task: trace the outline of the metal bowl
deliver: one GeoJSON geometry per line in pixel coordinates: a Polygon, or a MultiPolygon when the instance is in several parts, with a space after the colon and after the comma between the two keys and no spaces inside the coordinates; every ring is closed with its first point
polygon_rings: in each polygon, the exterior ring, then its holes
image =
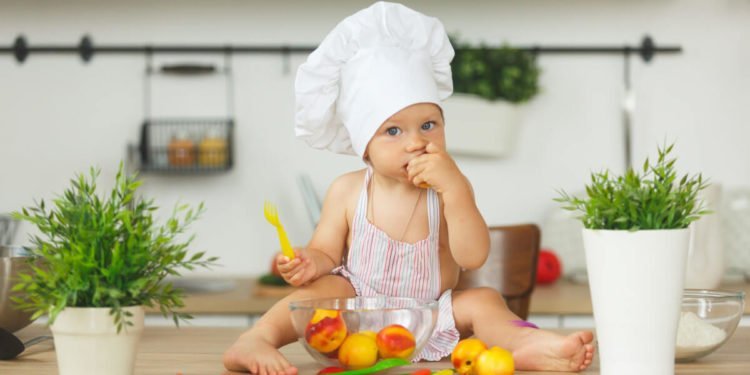
{"type": "Polygon", "coordinates": [[[13,296],[19,296],[19,292],[12,291],[19,273],[28,269],[31,262],[31,255],[28,249],[22,246],[6,245],[0,245],[0,327],[11,332],[17,331],[25,327],[32,322],[30,313],[19,311],[10,297],[13,296]]]}
{"type": "Polygon", "coordinates": [[[20,221],[14,219],[10,214],[0,213],[0,245],[14,243],[14,238],[20,224],[20,221]]]}

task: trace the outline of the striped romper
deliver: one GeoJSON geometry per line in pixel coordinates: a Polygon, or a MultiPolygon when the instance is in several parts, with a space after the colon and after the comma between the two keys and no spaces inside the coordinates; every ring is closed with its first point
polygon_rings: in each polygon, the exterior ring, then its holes
{"type": "Polygon", "coordinates": [[[428,189],[427,202],[429,226],[429,236],[413,245],[392,239],[384,232],[369,222],[367,218],[368,186],[372,171],[368,168],[352,224],[353,229],[351,245],[344,265],[336,268],[331,272],[341,275],[349,280],[358,296],[376,296],[380,295],[438,300],[439,312],[435,330],[421,352],[415,356],[414,361],[423,359],[435,361],[449,355],[460,338],[453,317],[451,290],[440,293],[440,275],[438,249],[440,218],[439,200],[436,191],[428,189]]]}

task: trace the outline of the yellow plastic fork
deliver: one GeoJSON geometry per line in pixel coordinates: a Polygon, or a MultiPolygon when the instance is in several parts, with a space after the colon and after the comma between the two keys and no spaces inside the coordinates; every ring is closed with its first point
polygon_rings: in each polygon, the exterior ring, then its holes
{"type": "Polygon", "coordinates": [[[264,205],[264,215],[267,221],[277,229],[278,236],[280,241],[281,249],[283,254],[290,259],[295,259],[295,254],[281,223],[278,217],[278,211],[275,205],[265,200],[264,205]]]}

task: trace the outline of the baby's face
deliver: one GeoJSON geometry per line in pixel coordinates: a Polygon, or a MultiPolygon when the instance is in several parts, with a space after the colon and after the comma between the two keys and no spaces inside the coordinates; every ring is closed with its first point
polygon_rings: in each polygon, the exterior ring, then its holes
{"type": "Polygon", "coordinates": [[[441,149],[445,149],[445,135],[444,130],[445,126],[441,110],[437,105],[430,103],[418,103],[405,108],[393,115],[382,124],[368,144],[365,156],[379,173],[408,182],[406,167],[410,160],[424,153],[428,143],[433,143],[441,149]]]}

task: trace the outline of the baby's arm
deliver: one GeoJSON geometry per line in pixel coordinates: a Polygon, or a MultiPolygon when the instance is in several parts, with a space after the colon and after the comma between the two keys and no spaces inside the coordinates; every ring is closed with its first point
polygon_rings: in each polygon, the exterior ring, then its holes
{"type": "Polygon", "coordinates": [[[282,255],[277,258],[278,268],[284,279],[292,285],[297,286],[305,284],[329,273],[332,269],[340,264],[345,246],[348,233],[348,223],[346,219],[346,206],[349,189],[345,175],[336,179],[330,187],[324,200],[319,222],[307,247],[295,251],[299,256],[291,261],[282,255]]]}
{"type": "Polygon", "coordinates": [[[418,186],[424,182],[440,193],[444,204],[443,211],[448,230],[449,246],[454,259],[459,266],[466,269],[474,269],[480,267],[486,260],[489,250],[489,232],[486,224],[476,205],[472,188],[468,180],[461,172],[449,154],[444,150],[431,143],[426,146],[426,153],[416,158],[409,163],[408,170],[409,176],[414,184],[418,186]]]}
{"type": "Polygon", "coordinates": [[[475,269],[483,265],[488,255],[489,249],[489,233],[488,228],[481,214],[476,206],[473,190],[466,176],[461,175],[464,187],[451,191],[442,194],[444,216],[447,224],[449,245],[453,257],[458,265],[465,269],[475,269]]]}

